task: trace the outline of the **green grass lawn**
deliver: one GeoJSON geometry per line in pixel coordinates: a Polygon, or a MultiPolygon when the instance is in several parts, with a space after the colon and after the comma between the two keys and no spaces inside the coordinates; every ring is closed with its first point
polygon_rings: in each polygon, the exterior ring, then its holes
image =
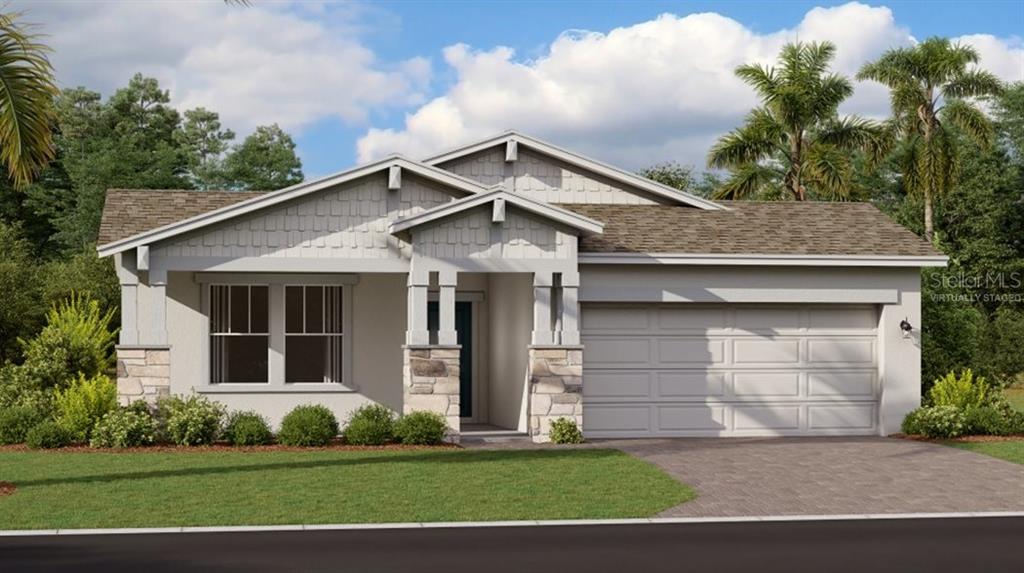
{"type": "Polygon", "coordinates": [[[647,517],[694,497],[694,492],[652,465],[615,450],[569,450],[475,451],[449,450],[285,451],[241,452],[153,452],[121,453],[0,451],[0,480],[15,483],[15,493],[0,498],[0,529],[26,529],[387,522],[647,517]]]}
{"type": "Polygon", "coordinates": [[[1024,388],[1009,388],[1003,392],[1012,406],[1019,411],[1024,411],[1024,388]]]}
{"type": "Polygon", "coordinates": [[[1024,464],[1024,439],[1012,439],[1014,440],[983,442],[948,442],[947,445],[987,455],[1020,464],[1024,464]]]}

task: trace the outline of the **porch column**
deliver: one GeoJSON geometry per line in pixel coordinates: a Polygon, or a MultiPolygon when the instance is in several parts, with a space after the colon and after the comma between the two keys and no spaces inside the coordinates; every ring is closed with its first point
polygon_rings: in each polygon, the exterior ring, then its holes
{"type": "Polygon", "coordinates": [[[143,334],[142,343],[154,345],[167,345],[166,316],[166,297],[167,271],[153,269],[148,272],[149,298],[148,308],[149,314],[149,322],[147,330],[143,334]]]}
{"type": "Polygon", "coordinates": [[[146,313],[146,329],[141,331],[138,327],[140,306],[138,272],[136,266],[135,252],[128,252],[117,256],[117,270],[122,291],[122,328],[119,344],[116,348],[117,368],[117,391],[119,403],[125,406],[139,399],[154,404],[160,397],[170,395],[170,348],[168,342],[166,323],[166,295],[167,273],[161,270],[149,270],[147,296],[141,309],[146,313]]]}
{"type": "Polygon", "coordinates": [[[139,343],[137,298],[138,300],[138,275],[135,265],[134,253],[131,251],[114,255],[117,274],[121,288],[121,320],[122,324],[119,336],[119,343],[123,345],[133,345],[139,343]]]}
{"type": "Polygon", "coordinates": [[[408,299],[406,344],[411,345],[429,345],[429,337],[427,313],[429,277],[429,273],[411,269],[408,280],[408,299]]]}
{"type": "Polygon", "coordinates": [[[561,324],[560,343],[564,345],[580,345],[578,292],[579,286],[579,272],[562,273],[562,286],[561,290],[562,302],[560,306],[562,311],[561,324]]]}
{"type": "Polygon", "coordinates": [[[457,271],[439,271],[439,319],[438,344],[442,346],[449,346],[458,344],[455,323],[455,296],[457,277],[457,271]]]}
{"type": "Polygon", "coordinates": [[[534,276],[534,323],[532,335],[532,345],[553,345],[553,337],[551,309],[553,278],[551,272],[536,272],[534,276]]]}

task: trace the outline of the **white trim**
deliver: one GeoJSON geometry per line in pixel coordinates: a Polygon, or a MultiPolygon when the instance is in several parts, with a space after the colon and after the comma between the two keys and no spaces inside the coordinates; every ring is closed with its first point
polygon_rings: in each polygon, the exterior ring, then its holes
{"type": "Polygon", "coordinates": [[[467,197],[432,208],[411,216],[391,222],[388,229],[391,234],[397,235],[418,226],[445,218],[475,207],[500,200],[534,214],[566,225],[587,234],[600,234],[603,230],[603,224],[565,209],[518,194],[509,193],[498,186],[484,193],[467,197]]]}
{"type": "Polygon", "coordinates": [[[354,285],[359,283],[359,277],[355,274],[300,274],[278,273],[262,274],[256,273],[252,274],[246,273],[211,273],[197,272],[194,277],[196,283],[241,284],[297,284],[313,286],[354,285]]]}
{"type": "Polygon", "coordinates": [[[470,194],[486,191],[487,187],[477,182],[433,166],[423,164],[397,155],[316,180],[302,183],[198,215],[99,246],[97,250],[100,257],[104,257],[143,245],[150,244],[187,232],[278,204],[333,186],[357,179],[396,166],[423,177],[470,194]]]}
{"type": "MultiPolygon", "coordinates": [[[[728,210],[724,206],[651,180],[585,156],[578,154],[544,141],[511,130],[487,139],[459,147],[425,158],[423,162],[429,165],[435,165],[478,152],[500,144],[514,142],[573,165],[577,166],[613,180],[629,185],[652,194],[706,210],[728,210]]],[[[506,147],[506,162],[508,157],[506,147]]]]}
{"type": "Polygon", "coordinates": [[[664,253],[581,253],[578,257],[579,264],[646,264],[671,265],[775,266],[906,267],[945,267],[948,262],[948,257],[943,255],[927,256],[846,255],[775,255],[753,254],[686,254],[664,253]]]}
{"type": "Polygon", "coordinates": [[[642,518],[602,519],[477,521],[316,524],[252,526],[187,526],[139,528],[19,530],[0,530],[0,537],[57,536],[158,534],[177,533],[248,532],[355,530],[376,530],[527,527],[691,524],[716,523],[795,522],[888,520],[1017,518],[1024,517],[1023,511],[992,511],[984,512],[897,513],[778,515],[722,517],[642,518]]]}

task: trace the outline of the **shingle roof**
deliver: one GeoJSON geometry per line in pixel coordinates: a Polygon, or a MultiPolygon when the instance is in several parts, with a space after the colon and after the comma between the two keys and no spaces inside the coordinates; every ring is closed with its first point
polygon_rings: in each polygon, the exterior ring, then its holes
{"type": "Polygon", "coordinates": [[[895,222],[871,204],[848,202],[772,202],[718,201],[730,210],[707,211],[689,207],[652,205],[561,205],[605,224],[603,234],[581,239],[580,252],[706,254],[802,255],[935,256],[941,255],[924,240],[895,222]]]}
{"type": "MultiPolygon", "coordinates": [[[[872,205],[866,203],[718,201],[730,210],[709,211],[686,206],[565,204],[559,206],[604,223],[603,234],[581,238],[580,252],[710,254],[940,256],[927,242],[892,220],[872,205]]],[[[263,192],[253,192],[113,189],[108,191],[97,243],[103,245],[245,200],[260,196],[263,192]]]]}
{"type": "Polygon", "coordinates": [[[98,244],[103,245],[147,231],[186,219],[245,200],[260,196],[263,192],[203,191],[186,190],[112,189],[107,191],[98,237],[98,244]]]}

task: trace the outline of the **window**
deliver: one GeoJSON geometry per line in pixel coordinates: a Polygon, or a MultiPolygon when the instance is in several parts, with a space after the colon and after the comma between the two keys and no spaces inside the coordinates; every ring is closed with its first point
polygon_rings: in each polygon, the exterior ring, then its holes
{"type": "Polygon", "coordinates": [[[285,383],[342,383],[343,349],[342,340],[344,335],[343,328],[342,304],[343,286],[285,286],[285,383]]]}
{"type": "Polygon", "coordinates": [[[211,372],[210,381],[214,384],[245,383],[268,383],[269,313],[268,287],[264,285],[210,285],[210,355],[211,372]]]}

